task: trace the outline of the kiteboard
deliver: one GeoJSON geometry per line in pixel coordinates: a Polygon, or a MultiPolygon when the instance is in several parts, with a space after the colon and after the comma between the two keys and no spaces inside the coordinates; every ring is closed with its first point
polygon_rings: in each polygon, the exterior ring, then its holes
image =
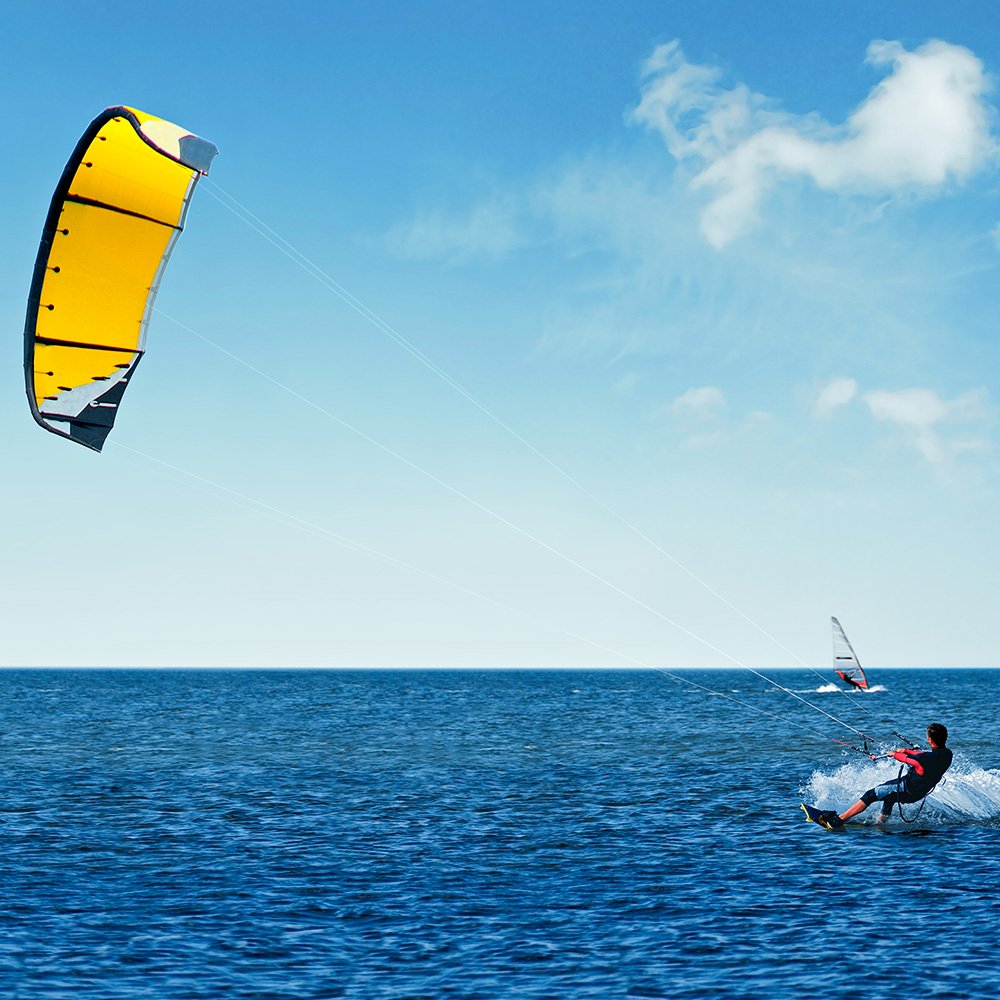
{"type": "Polygon", "coordinates": [[[832,827],[821,818],[824,811],[812,806],[802,803],[801,808],[805,814],[807,822],[814,822],[828,830],[842,829],[840,827],[832,827]]]}

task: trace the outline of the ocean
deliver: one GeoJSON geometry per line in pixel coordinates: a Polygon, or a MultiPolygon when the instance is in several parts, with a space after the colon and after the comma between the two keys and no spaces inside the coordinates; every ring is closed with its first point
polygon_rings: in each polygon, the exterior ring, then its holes
{"type": "Polygon", "coordinates": [[[784,691],[744,671],[196,671],[0,670],[0,996],[31,999],[370,998],[381,1000],[538,998],[791,998],[822,996],[989,998],[1000,996],[1000,746],[997,735],[1000,670],[875,670],[872,692],[849,697],[812,671],[765,671],[784,691]],[[870,760],[833,739],[857,743],[855,731],[895,743],[892,730],[919,741],[931,720],[947,724],[956,763],[917,815],[914,804],[887,823],[831,832],[804,821],[799,802],[843,809],[873,784],[896,776],[898,765],[870,760]]]}

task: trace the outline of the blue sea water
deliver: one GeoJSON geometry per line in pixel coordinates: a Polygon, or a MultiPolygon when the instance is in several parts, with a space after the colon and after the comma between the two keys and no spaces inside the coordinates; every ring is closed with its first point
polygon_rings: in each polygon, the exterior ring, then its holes
{"type": "Polygon", "coordinates": [[[808,671],[773,671],[781,692],[747,671],[623,672],[26,671],[0,671],[0,996],[31,998],[485,998],[793,998],[811,996],[990,998],[1000,995],[997,888],[1000,877],[1000,759],[996,718],[1000,671],[881,671],[874,692],[851,698],[808,671]],[[799,801],[844,808],[866,788],[897,773],[827,738],[857,740],[823,711],[879,739],[897,731],[920,738],[930,720],[948,724],[957,762],[915,819],[830,833],[804,821],[799,801]]]}

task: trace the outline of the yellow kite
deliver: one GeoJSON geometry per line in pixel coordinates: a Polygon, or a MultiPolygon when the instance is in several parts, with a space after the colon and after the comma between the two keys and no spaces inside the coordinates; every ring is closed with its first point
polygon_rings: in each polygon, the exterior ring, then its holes
{"type": "Polygon", "coordinates": [[[100,452],[115,420],[122,395],[143,353],[148,323],[161,277],[175,241],[182,231],[189,202],[198,179],[207,172],[218,149],[211,143],[175,125],[130,107],[108,107],[92,122],[74,150],[54,194],[42,234],[29,297],[25,330],[26,390],[33,417],[44,428],[100,452]]]}

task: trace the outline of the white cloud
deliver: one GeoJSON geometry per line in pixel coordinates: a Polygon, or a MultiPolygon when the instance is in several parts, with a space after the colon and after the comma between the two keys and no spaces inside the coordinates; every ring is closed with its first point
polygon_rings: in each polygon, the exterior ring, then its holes
{"type": "Polygon", "coordinates": [[[468,213],[450,216],[437,212],[429,212],[391,231],[388,236],[388,242],[397,254],[405,258],[418,260],[441,259],[462,262],[479,257],[501,259],[522,244],[523,238],[519,231],[517,209],[513,204],[506,202],[490,202],[476,206],[468,213]]]}
{"type": "Polygon", "coordinates": [[[728,398],[723,389],[713,386],[703,386],[689,389],[674,399],[665,409],[671,418],[685,448],[695,450],[724,447],[740,441],[747,442],[746,448],[752,449],[754,440],[759,445],[762,435],[776,424],[773,413],[757,409],[741,414],[731,414],[728,398]]]}
{"type": "Polygon", "coordinates": [[[699,450],[716,446],[727,441],[732,431],[725,420],[726,396],[722,389],[710,386],[690,388],[674,399],[667,407],[667,412],[685,429],[684,445],[688,448],[699,450]]]}
{"type": "Polygon", "coordinates": [[[984,438],[975,434],[964,433],[948,438],[944,432],[944,425],[979,423],[986,418],[986,394],[984,390],[972,390],[948,402],[929,389],[911,388],[899,390],[873,390],[863,396],[874,419],[895,425],[929,462],[940,463],[959,452],[985,449],[989,446],[984,438]]]}
{"type": "Polygon", "coordinates": [[[990,133],[991,106],[985,100],[990,84],[980,60],[967,49],[934,40],[911,52],[896,42],[877,41],[870,44],[866,61],[889,72],[841,126],[831,126],[815,115],[792,115],[774,110],[772,102],[740,85],[724,90],[719,69],[688,63],[676,41],[657,48],[646,64],[642,98],[632,115],[633,120],[660,133],[675,159],[692,161],[698,171],[692,185],[713,193],[702,217],[702,230],[711,244],[720,248],[747,230],[755,221],[766,193],[784,180],[806,178],[823,190],[882,195],[912,190],[931,192],[967,178],[984,167],[997,150],[990,133]]]}
{"type": "Polygon", "coordinates": [[[885,390],[875,390],[865,394],[865,400],[874,418],[921,430],[928,428],[948,417],[949,405],[931,390],[914,388],[895,391],[885,390]]]}
{"type": "Polygon", "coordinates": [[[699,387],[690,389],[674,399],[669,408],[676,413],[715,415],[726,407],[726,400],[724,392],[716,387],[699,387]]]}
{"type": "Polygon", "coordinates": [[[657,47],[644,65],[642,99],[631,115],[633,120],[659,131],[671,154],[679,160],[691,157],[710,160],[726,153],[757,127],[769,114],[766,99],[740,84],[728,91],[719,84],[723,73],[718,68],[693,64],[686,60],[678,40],[657,47]]]}
{"type": "Polygon", "coordinates": [[[851,402],[856,396],[858,392],[858,384],[854,379],[841,377],[833,380],[821,390],[814,405],[814,414],[821,419],[826,419],[837,409],[851,402]]]}
{"type": "MultiPolygon", "coordinates": [[[[474,189],[481,201],[464,189],[435,207],[422,207],[382,239],[407,257],[452,264],[504,264],[502,276],[538,321],[520,322],[514,332],[543,353],[566,352],[611,358],[616,376],[624,368],[671,359],[671,378],[728,380],[730,371],[755,366],[777,381],[797,380],[850,359],[848,371],[865,372],[869,385],[894,385],[901,359],[920,358],[933,363],[938,351],[958,352],[977,327],[983,242],[938,224],[931,240],[913,239],[913,228],[871,224],[875,200],[850,203],[830,197],[816,198],[808,214],[797,210],[788,227],[795,239],[746,240],[717,254],[699,229],[704,200],[691,194],[690,178],[739,149],[763,129],[788,132],[835,151],[847,141],[817,117],[791,117],[745,87],[727,88],[720,70],[688,63],[676,42],[654,52],[635,118],[660,130],[676,155],[695,169],[673,169],[664,154],[655,162],[621,148],[567,157],[535,175],[474,189]]],[[[810,401],[818,418],[838,414],[845,385],[810,401]]],[[[659,379],[651,376],[635,389],[637,398],[654,394],[659,379]]],[[[662,417],[670,400],[649,401],[662,417]]],[[[943,46],[947,52],[978,62],[964,50],[943,46]]],[[[771,209],[786,208],[791,198],[774,198],[771,209]]],[[[878,88],[861,108],[878,106],[878,88]]],[[[980,215],[975,228],[987,231],[996,215],[984,225],[980,215]]],[[[879,207],[891,206],[892,198],[880,197],[879,207]]],[[[761,176],[778,178],[774,168],[761,176]]]]}

